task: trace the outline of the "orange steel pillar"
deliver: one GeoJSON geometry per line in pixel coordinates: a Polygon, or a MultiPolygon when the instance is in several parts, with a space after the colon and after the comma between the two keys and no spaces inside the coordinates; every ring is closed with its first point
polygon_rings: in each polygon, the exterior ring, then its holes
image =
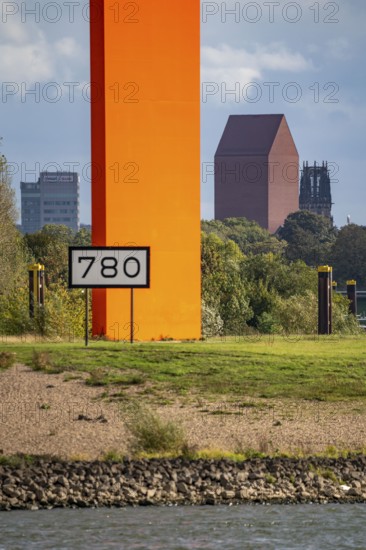
{"type": "MultiPolygon", "coordinates": [[[[177,339],[199,338],[201,334],[200,291],[200,98],[200,48],[200,1],[176,2],[169,0],[138,0],[134,2],[90,0],[91,35],[92,161],[92,237],[94,246],[151,246],[150,289],[135,289],[134,294],[135,340],[149,340],[167,336],[177,339]]],[[[130,293],[128,289],[93,289],[93,333],[120,340],[129,338],[130,293]]]]}

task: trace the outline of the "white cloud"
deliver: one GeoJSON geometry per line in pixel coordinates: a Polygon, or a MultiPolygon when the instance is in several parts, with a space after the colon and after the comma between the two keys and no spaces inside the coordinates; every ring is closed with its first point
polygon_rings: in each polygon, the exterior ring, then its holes
{"type": "Polygon", "coordinates": [[[78,73],[75,68],[80,61],[84,61],[85,56],[81,48],[73,37],[65,36],[55,41],[34,25],[26,24],[9,21],[5,24],[0,24],[0,73],[2,82],[25,82],[29,83],[40,82],[46,82],[51,80],[60,82],[73,79],[73,72],[78,73]]]}
{"type": "Polygon", "coordinates": [[[222,44],[217,47],[202,46],[201,51],[201,72],[203,81],[232,83],[239,82],[245,84],[255,80],[263,80],[264,76],[264,71],[279,71],[295,73],[303,72],[314,68],[312,62],[304,58],[303,54],[290,52],[282,43],[273,43],[266,46],[261,46],[257,45],[253,53],[243,49],[236,49],[226,44],[222,44]]]}
{"type": "Polygon", "coordinates": [[[52,60],[45,43],[42,37],[38,37],[37,41],[21,44],[4,44],[0,45],[0,71],[2,81],[29,82],[43,81],[51,77],[53,73],[53,65],[52,60]]]}
{"type": "Polygon", "coordinates": [[[80,49],[74,38],[70,37],[63,37],[63,38],[56,42],[55,44],[55,48],[56,52],[62,56],[67,57],[76,57],[74,56],[80,53],[80,49]]]}
{"type": "Polygon", "coordinates": [[[4,43],[13,42],[17,44],[21,44],[26,42],[28,38],[27,27],[19,21],[9,20],[6,24],[4,23],[0,24],[0,30],[1,28],[0,37],[0,43],[4,43]]]}
{"type": "Polygon", "coordinates": [[[312,62],[305,59],[301,53],[293,53],[287,50],[282,44],[275,43],[265,47],[258,47],[257,50],[253,56],[253,61],[259,64],[260,67],[265,70],[276,70],[300,73],[314,68],[312,62]]]}

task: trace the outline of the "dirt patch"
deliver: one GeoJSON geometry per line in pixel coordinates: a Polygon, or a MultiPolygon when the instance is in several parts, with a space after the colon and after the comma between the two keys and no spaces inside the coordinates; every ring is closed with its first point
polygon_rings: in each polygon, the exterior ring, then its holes
{"type": "MultiPolygon", "coordinates": [[[[137,399],[136,391],[132,387],[125,390],[126,400],[110,402],[102,397],[106,394],[106,387],[92,387],[85,384],[86,373],[47,374],[32,371],[29,367],[18,365],[0,373],[0,450],[7,455],[19,452],[30,454],[49,454],[67,458],[94,459],[111,450],[126,453],[128,448],[128,433],[125,426],[126,415],[130,414],[128,400],[130,395],[137,399]]],[[[163,405],[157,405],[146,392],[140,399],[146,405],[150,404],[163,418],[174,420],[183,426],[189,445],[201,449],[206,448],[238,451],[253,448],[263,452],[288,451],[319,452],[330,446],[345,449],[358,449],[366,446],[366,404],[362,401],[343,402],[339,403],[242,398],[235,401],[206,399],[192,395],[189,400],[170,394],[163,405]]],[[[119,388],[114,387],[109,390],[111,394],[119,392],[119,388]]]]}

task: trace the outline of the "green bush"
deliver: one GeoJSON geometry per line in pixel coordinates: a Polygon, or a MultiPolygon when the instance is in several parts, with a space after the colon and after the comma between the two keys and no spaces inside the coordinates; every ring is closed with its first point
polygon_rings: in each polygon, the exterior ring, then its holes
{"type": "Polygon", "coordinates": [[[20,285],[10,291],[5,295],[0,293],[0,334],[17,335],[32,333],[48,337],[55,337],[71,339],[84,336],[85,330],[85,295],[80,289],[69,290],[63,283],[51,284],[45,291],[45,307],[36,307],[33,320],[29,315],[29,292],[27,283],[23,281],[20,285]]]}
{"type": "Polygon", "coordinates": [[[269,334],[273,334],[278,332],[280,326],[276,318],[275,314],[266,312],[263,312],[258,318],[258,329],[260,333],[269,334]]]}
{"type": "Polygon", "coordinates": [[[53,361],[51,355],[48,351],[38,351],[34,350],[31,363],[31,368],[36,371],[49,371],[54,369],[53,361]]]}
{"type": "Polygon", "coordinates": [[[278,302],[276,313],[277,320],[283,331],[287,334],[293,334],[297,333],[306,334],[314,334],[317,330],[317,320],[318,310],[317,297],[312,291],[306,291],[305,295],[295,295],[286,299],[280,299],[278,302]]]}
{"type": "Polygon", "coordinates": [[[355,316],[349,312],[349,302],[348,298],[337,293],[333,293],[333,298],[332,317],[333,325],[332,329],[334,333],[351,334],[359,334],[362,330],[359,325],[359,323],[355,316]]]}
{"type": "Polygon", "coordinates": [[[102,458],[103,461],[108,462],[120,463],[124,461],[125,455],[120,452],[116,450],[112,449],[103,454],[101,458],[102,458]]]}
{"type": "Polygon", "coordinates": [[[95,368],[89,372],[89,378],[84,382],[88,385],[93,386],[103,386],[108,385],[108,373],[105,368],[104,370],[102,367],[99,367],[95,368]]]}
{"type": "Polygon", "coordinates": [[[29,316],[29,294],[28,287],[24,281],[22,284],[9,290],[6,294],[0,294],[0,333],[5,335],[18,335],[31,332],[33,327],[32,321],[29,316]]]}
{"type": "Polygon", "coordinates": [[[0,352],[0,369],[7,369],[13,366],[15,362],[16,356],[16,354],[11,352],[0,352]]]}
{"type": "Polygon", "coordinates": [[[62,283],[50,285],[45,294],[45,305],[42,313],[39,317],[39,320],[37,332],[49,336],[57,336],[61,338],[81,337],[85,334],[85,298],[83,292],[79,289],[70,290],[62,283]]]}
{"type": "Polygon", "coordinates": [[[147,453],[181,453],[185,443],[184,433],[181,427],[174,422],[170,420],[165,421],[149,408],[141,406],[136,406],[130,418],[127,422],[127,426],[132,436],[131,447],[132,452],[136,454],[147,453]]]}
{"type": "Polygon", "coordinates": [[[213,307],[208,306],[203,300],[202,302],[202,336],[206,338],[217,336],[222,334],[224,324],[218,311],[213,307]]]}

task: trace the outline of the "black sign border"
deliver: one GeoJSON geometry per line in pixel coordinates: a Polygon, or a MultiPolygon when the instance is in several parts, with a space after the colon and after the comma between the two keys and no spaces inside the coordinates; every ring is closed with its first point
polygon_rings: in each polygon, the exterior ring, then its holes
{"type": "Polygon", "coordinates": [[[132,246],[119,247],[117,246],[94,246],[89,247],[81,246],[70,246],[69,249],[68,259],[69,257],[68,273],[69,277],[68,282],[68,288],[103,288],[107,289],[120,288],[150,288],[150,247],[132,246]],[[124,251],[129,250],[143,250],[147,252],[147,274],[146,278],[147,280],[146,284],[132,285],[134,284],[126,285],[96,285],[84,284],[86,285],[72,283],[72,254],[74,250],[94,251],[97,250],[108,250],[113,251],[120,250],[124,251]]]}

